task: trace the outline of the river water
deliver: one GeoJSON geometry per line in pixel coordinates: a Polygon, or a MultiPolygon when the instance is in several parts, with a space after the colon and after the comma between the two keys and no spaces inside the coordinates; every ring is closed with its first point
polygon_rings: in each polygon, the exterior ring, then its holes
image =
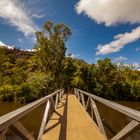
{"type": "MultiPolygon", "coordinates": [[[[118,132],[127,124],[131,121],[131,119],[127,117],[122,114],[115,111],[99,103],[97,103],[97,106],[99,110],[99,112],[104,123],[105,129],[107,133],[108,137],[110,137],[111,138],[114,134],[118,132]]],[[[21,121],[26,128],[27,128],[36,138],[38,133],[40,125],[44,110],[45,106],[46,105],[43,105],[33,111],[29,114],[23,118],[22,117],[21,121]]],[[[25,104],[20,104],[16,102],[6,102],[0,101],[0,116],[1,116],[20,107],[24,105],[25,104]]],[[[121,101],[116,102],[118,103],[129,107],[140,111],[140,102],[135,102],[121,101]]],[[[132,135],[125,139],[123,140],[140,140],[140,127],[139,129],[132,134],[132,135]]],[[[10,130],[7,135],[7,139],[10,140],[19,140],[19,138],[14,135],[10,130]]]]}
{"type": "MultiPolygon", "coordinates": [[[[37,138],[38,133],[40,126],[44,111],[45,107],[44,103],[43,105],[42,105],[36,109],[34,110],[30,113],[24,117],[20,120],[25,127],[26,127],[28,131],[32,133],[33,136],[37,138]]],[[[0,116],[1,116],[16,109],[21,107],[25,105],[26,104],[20,104],[17,102],[6,102],[0,101],[0,116]]],[[[15,134],[11,131],[9,131],[7,135],[7,140],[19,140],[21,139],[17,136],[15,136],[15,134]]]]}

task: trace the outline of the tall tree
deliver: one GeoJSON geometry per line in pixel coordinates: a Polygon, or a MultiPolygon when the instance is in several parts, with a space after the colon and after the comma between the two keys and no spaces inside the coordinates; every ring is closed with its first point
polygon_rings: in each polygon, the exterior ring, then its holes
{"type": "Polygon", "coordinates": [[[65,58],[65,54],[66,50],[65,43],[70,36],[71,35],[71,31],[70,28],[65,25],[61,23],[57,24],[55,24],[50,21],[47,21],[44,26],[44,30],[40,32],[36,32],[37,42],[36,46],[35,47],[37,56],[42,67],[45,72],[51,72],[54,79],[55,75],[56,77],[57,71],[61,65],[64,58],[65,58]]]}

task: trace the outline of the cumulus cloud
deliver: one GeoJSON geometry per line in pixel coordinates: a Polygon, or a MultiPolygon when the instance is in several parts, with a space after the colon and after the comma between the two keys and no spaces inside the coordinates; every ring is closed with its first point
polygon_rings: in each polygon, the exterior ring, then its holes
{"type": "Polygon", "coordinates": [[[140,64],[136,62],[135,62],[132,64],[134,68],[135,67],[137,69],[139,69],[140,68],[140,64]]]}
{"type": "MultiPolygon", "coordinates": [[[[78,14],[84,13],[86,15],[97,22],[98,23],[103,23],[107,26],[116,25],[114,24],[123,23],[140,23],[140,0],[80,0],[76,5],[76,7],[75,7],[78,14]]],[[[113,41],[104,45],[98,45],[96,54],[99,55],[103,55],[120,51],[126,45],[139,39],[140,37],[140,26],[135,29],[128,33],[128,32],[121,34],[115,36],[113,41]]]]}
{"type": "Polygon", "coordinates": [[[0,46],[6,47],[10,49],[13,49],[14,47],[15,46],[10,46],[6,44],[1,41],[0,42],[0,46]]]}
{"type": "Polygon", "coordinates": [[[124,46],[139,39],[140,39],[140,26],[139,26],[135,29],[134,29],[129,33],[127,32],[123,34],[119,34],[114,37],[115,40],[107,44],[103,45],[98,45],[96,55],[100,55],[103,54],[103,55],[116,52],[120,51],[123,47],[124,49],[124,46]]]}
{"type": "Polygon", "coordinates": [[[33,18],[39,19],[44,17],[43,13],[42,15],[35,13],[30,16],[33,18]]]}
{"type": "Polygon", "coordinates": [[[117,57],[114,59],[114,62],[122,62],[128,60],[128,58],[121,56],[117,57]]]}
{"type": "Polygon", "coordinates": [[[11,26],[13,26],[17,28],[17,30],[23,33],[24,33],[25,36],[29,36],[34,34],[34,33],[38,28],[32,20],[32,19],[29,14],[31,12],[26,12],[29,10],[27,10],[25,5],[24,4],[21,0],[0,0],[0,18],[4,19],[6,22],[7,23],[11,26]]]}
{"type": "Polygon", "coordinates": [[[66,53],[66,57],[74,58],[78,58],[80,55],[75,54],[71,53],[67,54],[66,53]]]}
{"type": "Polygon", "coordinates": [[[78,14],[84,13],[85,14],[92,19],[98,22],[99,23],[105,23],[105,25],[110,26],[108,25],[113,25],[117,23],[127,22],[132,23],[140,23],[140,0],[80,0],[76,5],[76,10],[78,14]]]}

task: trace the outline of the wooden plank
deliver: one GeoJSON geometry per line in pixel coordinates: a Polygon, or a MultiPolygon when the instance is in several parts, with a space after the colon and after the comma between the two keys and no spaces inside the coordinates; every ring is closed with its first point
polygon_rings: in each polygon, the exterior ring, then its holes
{"type": "Polygon", "coordinates": [[[85,96],[81,93],[80,92],[82,104],[85,110],[86,107],[84,97],[85,96]]]}
{"type": "Polygon", "coordinates": [[[118,140],[123,139],[128,136],[130,136],[128,135],[132,133],[132,131],[135,131],[140,124],[140,123],[134,120],[132,121],[126,126],[118,133],[110,140],[118,140]]]}
{"type": "Polygon", "coordinates": [[[59,97],[59,101],[60,101],[62,96],[62,92],[61,91],[58,93],[59,97]]]}
{"type": "Polygon", "coordinates": [[[101,117],[100,116],[95,102],[90,98],[91,104],[94,111],[97,123],[100,130],[102,134],[106,137],[106,135],[102,121],[101,122],[101,117]]]}
{"type": "Polygon", "coordinates": [[[75,95],[77,98],[78,100],[78,94],[76,90],[74,90],[75,95]]]}
{"type": "Polygon", "coordinates": [[[80,100],[80,96],[78,90],[77,93],[79,102],[80,100]]]}
{"type": "Polygon", "coordinates": [[[27,129],[18,121],[19,122],[16,122],[10,126],[10,129],[14,131],[17,135],[26,140],[35,140],[35,139],[27,129]]]}
{"type": "Polygon", "coordinates": [[[58,92],[62,90],[63,89],[59,90],[55,92],[54,92],[51,94],[42,98],[31,103],[20,108],[5,115],[0,117],[0,131],[4,130],[5,129],[12,124],[24,116],[30,112],[44,103],[50,98],[53,96],[55,96],[58,92]]]}
{"type": "Polygon", "coordinates": [[[44,132],[45,127],[47,120],[49,110],[50,106],[50,101],[48,99],[46,106],[44,114],[41,125],[40,129],[37,140],[41,140],[42,136],[44,132]]]}
{"type": "Polygon", "coordinates": [[[62,91],[62,98],[64,94],[64,88],[62,91]]]}
{"type": "Polygon", "coordinates": [[[50,118],[55,109],[54,99],[55,98],[51,97],[50,102],[50,107],[48,115],[48,118],[50,118]]]}
{"type": "Polygon", "coordinates": [[[65,111],[66,109],[66,105],[65,105],[67,100],[67,96],[66,98],[67,95],[64,95],[61,100],[62,101],[58,103],[58,108],[57,106],[55,113],[54,111],[50,119],[49,120],[49,121],[45,127],[44,135],[42,136],[42,140],[65,140],[67,139],[63,139],[61,134],[62,134],[63,132],[65,137],[65,133],[66,129],[65,130],[66,120],[65,115],[67,115],[65,111]]]}
{"type": "Polygon", "coordinates": [[[85,109],[87,110],[90,104],[90,97],[88,97],[86,105],[86,108],[85,109]]]}
{"type": "Polygon", "coordinates": [[[77,90],[79,92],[80,92],[88,96],[101,103],[119,112],[126,115],[127,116],[128,116],[133,119],[139,122],[140,122],[140,111],[135,110],[130,108],[116,103],[102,98],[92,94],[86,92],[78,89],[74,89],[77,90]]]}
{"type": "Polygon", "coordinates": [[[91,115],[92,121],[94,118],[94,114],[92,113],[94,113],[93,109],[92,104],[90,104],[91,106],[91,111],[90,109],[91,113],[90,111],[91,115]]]}
{"type": "Polygon", "coordinates": [[[55,105],[55,110],[57,108],[58,102],[58,94],[56,94],[55,105]]]}
{"type": "Polygon", "coordinates": [[[68,98],[66,94],[62,99],[64,99],[59,102],[58,107],[50,119],[47,125],[46,134],[45,132],[41,140],[105,140],[104,136],[102,134],[95,123],[94,123],[90,117],[84,109],[82,105],[75,96],[76,95],[68,94],[68,98]],[[62,105],[63,103],[63,107],[62,105]]]}
{"type": "Polygon", "coordinates": [[[0,140],[6,140],[6,136],[5,136],[8,130],[9,129],[6,129],[1,132],[0,133],[0,140]]]}

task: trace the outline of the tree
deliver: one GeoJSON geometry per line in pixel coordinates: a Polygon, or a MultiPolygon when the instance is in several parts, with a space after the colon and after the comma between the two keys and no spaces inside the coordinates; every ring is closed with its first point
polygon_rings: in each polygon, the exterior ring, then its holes
{"type": "Polygon", "coordinates": [[[70,36],[71,35],[71,31],[70,28],[65,25],[61,23],[57,24],[53,24],[51,21],[47,21],[44,26],[44,30],[40,32],[36,32],[37,42],[37,43],[35,46],[36,54],[43,69],[45,73],[49,72],[51,73],[53,78],[59,74],[57,72],[58,70],[60,68],[65,57],[66,48],[65,47],[65,43],[70,36]]]}

